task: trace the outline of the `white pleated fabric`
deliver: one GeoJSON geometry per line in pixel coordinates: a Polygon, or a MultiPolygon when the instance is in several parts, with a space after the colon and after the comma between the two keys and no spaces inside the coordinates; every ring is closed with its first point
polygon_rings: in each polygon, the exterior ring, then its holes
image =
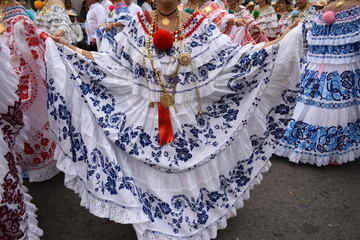
{"type": "Polygon", "coordinates": [[[48,36],[47,33],[38,29],[28,16],[24,8],[21,4],[14,4],[3,10],[4,16],[4,24],[8,30],[2,34],[1,40],[11,51],[10,63],[18,77],[19,81],[19,93],[21,101],[21,110],[28,120],[28,124],[32,127],[22,129],[21,139],[23,146],[20,150],[14,149],[18,164],[24,169],[28,171],[30,181],[42,181],[50,179],[60,171],[56,167],[56,163],[53,157],[56,143],[54,136],[50,133],[46,102],[47,95],[45,85],[45,64],[44,60],[45,46],[45,40],[48,36]]]}
{"type": "Polygon", "coordinates": [[[147,54],[143,57],[146,34],[140,22],[149,27],[144,15],[138,16],[118,36],[118,48],[115,54],[93,53],[95,61],[89,60],[67,48],[56,44],[48,38],[46,52],[49,114],[52,118],[50,126],[59,139],[56,153],[59,158],[57,166],[66,174],[65,185],[78,192],[82,200],[81,205],[86,207],[95,215],[108,218],[118,223],[133,223],[139,239],[215,239],[217,230],[226,227],[226,219],[236,215],[236,209],[243,206],[243,200],[249,199],[249,190],[261,181],[262,175],[270,166],[269,157],[286,125],[285,116],[291,115],[297,94],[294,79],[298,79],[301,42],[301,32],[298,28],[280,44],[262,50],[262,45],[242,47],[232,43],[228,37],[220,33],[214,24],[206,19],[200,23],[201,15],[194,15],[190,25],[185,29],[185,33],[195,30],[181,43],[175,43],[171,50],[165,52],[155,49],[154,68],[158,70],[168,92],[172,91],[176,80],[175,106],[169,108],[174,140],[168,145],[159,146],[158,103],[163,91],[154,77],[154,72],[147,54]],[[174,58],[180,49],[179,44],[183,45],[184,51],[191,55],[192,64],[180,67],[178,76],[172,76],[178,62],[174,58]],[[202,117],[198,112],[200,104],[204,113],[202,117]],[[66,79],[58,77],[66,72],[66,79]]]}
{"type": "Polygon", "coordinates": [[[38,240],[42,234],[42,230],[38,228],[35,212],[38,209],[30,202],[32,198],[28,193],[27,187],[23,186],[20,169],[17,165],[13,149],[24,147],[17,138],[21,129],[24,125],[24,121],[20,107],[20,101],[17,92],[19,80],[9,63],[10,59],[9,49],[4,44],[0,42],[0,80],[1,84],[0,93],[1,98],[0,105],[0,197],[0,239],[38,240]]]}

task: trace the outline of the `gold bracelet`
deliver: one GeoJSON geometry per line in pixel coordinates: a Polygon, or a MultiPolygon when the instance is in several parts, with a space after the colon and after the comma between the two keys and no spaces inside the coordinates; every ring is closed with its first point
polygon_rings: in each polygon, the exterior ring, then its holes
{"type": "Polygon", "coordinates": [[[240,19],[236,19],[234,22],[234,25],[237,26],[237,21],[240,19]]]}
{"type": "Polygon", "coordinates": [[[113,26],[114,29],[116,27],[116,23],[114,21],[113,26]]]}
{"type": "Polygon", "coordinates": [[[83,55],[83,50],[77,47],[76,46],[75,51],[81,55],[83,55]]]}

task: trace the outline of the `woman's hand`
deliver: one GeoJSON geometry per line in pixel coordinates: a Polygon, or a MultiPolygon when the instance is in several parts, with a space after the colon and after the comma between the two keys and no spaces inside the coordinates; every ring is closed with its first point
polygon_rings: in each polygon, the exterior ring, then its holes
{"type": "Polygon", "coordinates": [[[262,27],[256,24],[254,27],[256,29],[261,33],[259,34],[265,35],[265,31],[261,28],[262,27]]]}
{"type": "Polygon", "coordinates": [[[240,26],[247,27],[248,26],[248,22],[246,20],[242,19],[236,19],[234,23],[234,25],[238,26],[239,28],[240,26]]]}
{"type": "Polygon", "coordinates": [[[62,37],[58,37],[50,35],[50,36],[54,41],[58,43],[66,46],[70,45],[70,43],[62,37]]]}
{"type": "Polygon", "coordinates": [[[56,37],[60,37],[64,36],[65,32],[63,29],[59,29],[52,35],[56,37]]]}
{"type": "Polygon", "coordinates": [[[107,32],[111,30],[115,27],[115,23],[107,23],[105,27],[105,31],[107,31],[107,32]]]}

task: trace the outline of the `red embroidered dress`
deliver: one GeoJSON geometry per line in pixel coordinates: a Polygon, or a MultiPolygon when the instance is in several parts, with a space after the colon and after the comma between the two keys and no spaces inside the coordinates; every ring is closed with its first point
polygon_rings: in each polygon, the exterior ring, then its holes
{"type": "Polygon", "coordinates": [[[37,240],[42,235],[42,231],[37,226],[35,211],[36,207],[30,202],[31,198],[27,193],[27,189],[23,186],[21,177],[14,154],[14,149],[20,147],[17,141],[17,136],[24,125],[22,113],[20,109],[20,100],[16,93],[18,82],[18,78],[9,63],[10,57],[9,51],[0,41],[0,80],[2,84],[0,91],[1,100],[0,103],[0,239],[33,240],[37,240]]]}
{"type": "Polygon", "coordinates": [[[3,10],[4,18],[3,23],[6,29],[2,36],[2,41],[9,47],[11,56],[10,64],[19,78],[19,92],[21,100],[21,109],[28,118],[30,127],[26,132],[26,139],[22,139],[24,143],[24,151],[20,151],[16,152],[16,157],[19,165],[28,170],[30,181],[41,181],[49,179],[58,173],[55,160],[53,158],[53,154],[56,144],[50,132],[47,111],[46,100],[45,69],[44,57],[45,47],[44,41],[48,36],[48,34],[38,29],[28,16],[24,8],[19,4],[15,4],[3,10]]]}

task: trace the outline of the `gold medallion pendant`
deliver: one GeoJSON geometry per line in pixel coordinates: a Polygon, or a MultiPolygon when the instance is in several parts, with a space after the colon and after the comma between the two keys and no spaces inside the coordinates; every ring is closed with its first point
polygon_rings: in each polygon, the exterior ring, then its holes
{"type": "Polygon", "coordinates": [[[179,59],[178,60],[180,65],[182,66],[186,66],[190,64],[191,62],[191,58],[190,54],[186,53],[182,53],[179,55],[179,59]]]}
{"type": "Polygon", "coordinates": [[[171,95],[167,93],[165,93],[161,95],[160,99],[160,103],[163,107],[168,108],[171,106],[172,106],[176,103],[175,102],[174,96],[171,95]]]}
{"type": "Polygon", "coordinates": [[[171,21],[166,17],[162,19],[161,24],[164,26],[169,26],[171,21]]]}

